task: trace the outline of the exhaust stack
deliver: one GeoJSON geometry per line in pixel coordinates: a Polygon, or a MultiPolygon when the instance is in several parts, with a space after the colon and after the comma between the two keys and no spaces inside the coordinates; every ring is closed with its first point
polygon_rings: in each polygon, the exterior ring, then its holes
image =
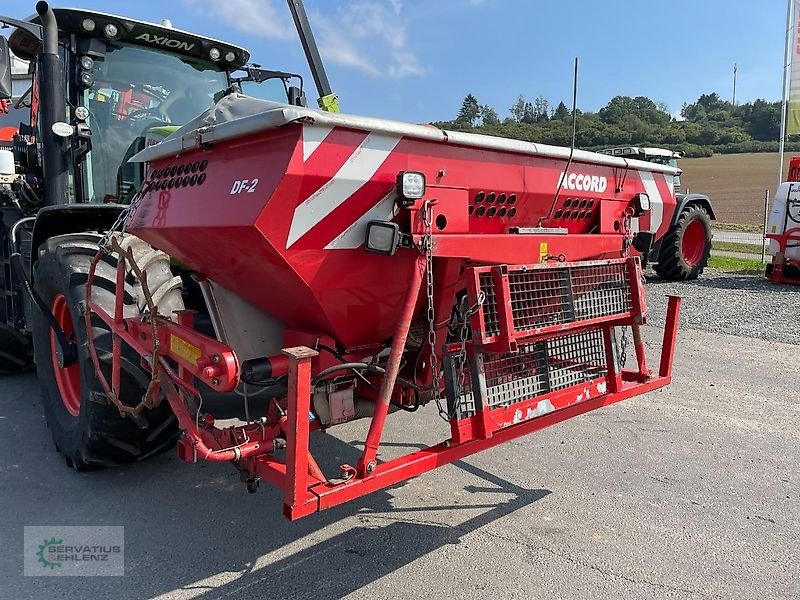
{"type": "Polygon", "coordinates": [[[69,203],[66,192],[67,160],[64,140],[53,132],[53,124],[66,120],[66,104],[64,88],[64,70],[63,63],[59,55],[58,40],[58,28],[55,15],[47,2],[41,1],[36,4],[36,10],[42,22],[42,48],[38,56],[38,63],[40,87],[40,127],[43,152],[44,189],[45,205],[50,206],[69,203]]]}

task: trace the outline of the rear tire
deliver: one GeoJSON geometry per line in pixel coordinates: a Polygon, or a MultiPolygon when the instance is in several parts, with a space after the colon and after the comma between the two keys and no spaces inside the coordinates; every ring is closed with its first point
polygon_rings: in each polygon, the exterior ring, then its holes
{"type": "MultiPolygon", "coordinates": [[[[89,353],[85,320],[87,281],[91,262],[99,250],[99,235],[81,233],[58,236],[48,240],[46,250],[36,264],[34,287],[53,311],[66,333],[76,341],[78,362],[63,369],[57,364],[55,339],[46,318],[38,311],[34,311],[33,328],[34,350],[45,415],[56,446],[68,465],[80,470],[141,460],[173,445],[178,434],[176,420],[167,402],[163,401],[155,408],[141,412],[138,422],[121,416],[117,408],[107,402],[89,353]]],[[[147,275],[148,286],[162,315],[171,316],[173,311],[183,309],[180,280],[172,275],[168,256],[133,236],[119,235],[121,246],[132,248],[138,264],[147,275]]],[[[151,376],[141,368],[139,356],[123,344],[120,399],[125,405],[134,406],[140,402],[151,376]]],[[[116,257],[104,255],[97,265],[91,298],[113,316],[116,281],[116,257]]],[[[102,370],[107,380],[111,382],[111,334],[104,322],[94,316],[92,335],[102,370]]],[[[129,317],[141,314],[145,308],[140,283],[133,273],[128,271],[125,284],[124,316],[129,317]]]]}
{"type": "Polygon", "coordinates": [[[697,278],[703,271],[706,266],[710,256],[712,233],[710,217],[703,207],[696,205],[690,205],[682,211],[677,221],[668,231],[664,237],[660,249],[658,262],[653,268],[662,279],[678,281],[692,280],[697,278]]]}

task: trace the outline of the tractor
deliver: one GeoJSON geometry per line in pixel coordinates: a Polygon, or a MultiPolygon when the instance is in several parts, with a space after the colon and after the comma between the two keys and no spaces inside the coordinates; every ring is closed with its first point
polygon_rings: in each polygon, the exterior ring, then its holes
{"type": "MultiPolygon", "coordinates": [[[[680,281],[696,279],[703,271],[707,264],[711,251],[712,229],[711,221],[716,219],[710,199],[707,195],[692,193],[682,193],[679,171],[674,177],[675,205],[664,204],[662,218],[659,224],[648,224],[648,229],[655,237],[646,258],[652,263],[657,274],[663,279],[680,281]]],[[[600,151],[606,155],[633,157],[637,159],[678,168],[678,160],[684,156],[682,152],[658,148],[642,147],[620,147],[600,151]]]]}
{"type": "Polygon", "coordinates": [[[183,462],[232,462],[250,493],[265,481],[283,489],[283,514],[292,520],[351,500],[499,444],[670,383],[681,299],[670,298],[659,366],[649,369],[643,331],[647,311],[640,255],[648,251],[653,237],[635,224],[651,219],[657,204],[674,204],[673,166],[340,113],[300,0],[288,1],[319,96],[317,109],[308,107],[301,75],[252,66],[245,48],[156,24],[78,9],[53,9],[38,1],[35,17],[22,21],[0,16],[15,32],[0,41],[0,99],[11,98],[10,52],[32,64],[32,88],[15,106],[29,108],[29,118],[0,149],[0,197],[4,303],[0,305],[0,359],[7,374],[36,366],[45,414],[57,450],[76,471],[134,462],[174,447],[183,462]],[[390,458],[380,449],[384,427],[398,411],[444,430],[442,443],[390,458]],[[362,451],[333,472],[313,451],[317,433],[359,419],[368,424],[362,451]],[[244,409],[235,424],[222,426],[203,400],[211,396],[244,409]]]}

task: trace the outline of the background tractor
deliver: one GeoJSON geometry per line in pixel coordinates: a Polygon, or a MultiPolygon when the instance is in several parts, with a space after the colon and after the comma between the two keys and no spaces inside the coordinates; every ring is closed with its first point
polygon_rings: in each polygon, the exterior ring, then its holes
{"type": "MultiPolygon", "coordinates": [[[[664,222],[657,231],[653,231],[655,238],[647,256],[648,261],[652,263],[657,274],[664,279],[675,280],[689,280],[697,278],[703,271],[710,257],[712,236],[711,221],[716,219],[710,199],[707,195],[692,193],[682,193],[680,174],[674,175],[674,186],[676,202],[674,206],[665,206],[664,222]]],[[[679,159],[683,157],[683,153],[665,149],[646,147],[621,147],[602,150],[602,153],[614,156],[624,156],[677,168],[679,159]]]]}

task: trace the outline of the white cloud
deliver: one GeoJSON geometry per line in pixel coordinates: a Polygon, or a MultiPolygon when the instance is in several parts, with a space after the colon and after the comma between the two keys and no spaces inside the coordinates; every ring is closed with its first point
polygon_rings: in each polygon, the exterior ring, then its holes
{"type": "MultiPolygon", "coordinates": [[[[408,47],[406,23],[403,18],[403,0],[358,0],[340,5],[331,12],[315,12],[309,15],[324,62],[359,70],[375,77],[400,78],[425,75],[426,71],[413,51],[408,47]]],[[[208,18],[220,19],[230,26],[244,33],[260,35],[275,40],[297,40],[294,25],[288,15],[288,10],[277,0],[223,0],[218,3],[208,3],[202,0],[182,0],[195,12],[208,18]]]]}
{"type": "Polygon", "coordinates": [[[223,0],[219,2],[208,2],[204,0],[184,0],[184,4],[198,14],[211,19],[220,19],[226,24],[244,33],[260,35],[270,39],[281,40],[295,39],[296,35],[294,26],[288,14],[288,9],[279,10],[273,0],[223,0]]]}
{"type": "Polygon", "coordinates": [[[382,76],[393,78],[424,75],[426,71],[407,44],[406,25],[402,18],[402,0],[361,0],[340,6],[334,15],[314,14],[312,20],[319,32],[319,42],[323,58],[335,64],[357,68],[373,76],[382,76]]]}

